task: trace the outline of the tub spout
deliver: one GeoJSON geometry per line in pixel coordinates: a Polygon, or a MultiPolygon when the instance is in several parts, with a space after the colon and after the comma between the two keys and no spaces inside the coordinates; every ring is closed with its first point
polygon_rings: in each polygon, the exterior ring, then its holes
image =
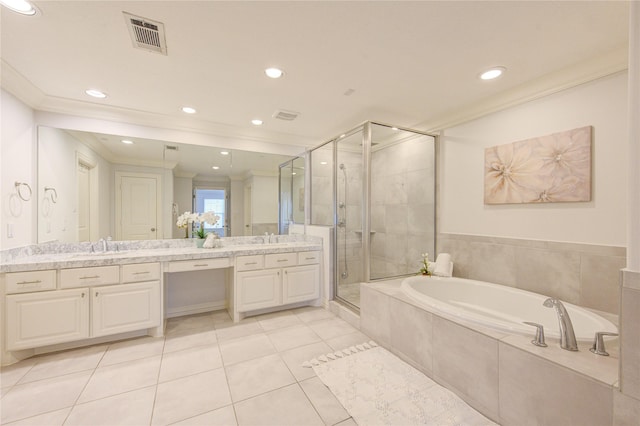
{"type": "Polygon", "coordinates": [[[577,343],[571,320],[568,313],[560,300],[555,298],[548,298],[543,303],[544,307],[554,308],[558,318],[560,333],[560,345],[562,349],[573,351],[578,351],[577,343]]]}

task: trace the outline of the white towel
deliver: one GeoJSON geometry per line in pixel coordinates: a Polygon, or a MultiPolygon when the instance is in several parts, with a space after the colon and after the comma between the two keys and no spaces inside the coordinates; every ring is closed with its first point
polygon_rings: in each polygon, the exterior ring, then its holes
{"type": "Polygon", "coordinates": [[[452,275],[453,263],[451,262],[451,258],[450,254],[446,253],[440,253],[437,258],[434,270],[433,275],[437,276],[446,277],[451,277],[452,275]]]}

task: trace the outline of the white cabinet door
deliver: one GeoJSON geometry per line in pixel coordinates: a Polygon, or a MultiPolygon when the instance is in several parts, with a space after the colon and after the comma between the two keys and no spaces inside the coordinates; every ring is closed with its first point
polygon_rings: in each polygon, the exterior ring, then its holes
{"type": "Polygon", "coordinates": [[[273,269],[271,270],[264,270],[241,272],[237,273],[237,299],[238,312],[244,312],[264,308],[281,305],[281,273],[280,269],[273,269]]]}
{"type": "Polygon", "coordinates": [[[92,323],[92,336],[95,337],[160,326],[160,281],[153,281],[142,283],[118,285],[92,288],[91,293],[92,323]]]}
{"type": "Polygon", "coordinates": [[[308,265],[286,268],[283,271],[283,304],[312,300],[318,298],[320,289],[319,269],[319,265],[308,265]]]}
{"type": "Polygon", "coordinates": [[[38,347],[81,339],[89,337],[89,314],[88,289],[84,288],[77,289],[10,295],[6,296],[7,322],[7,350],[15,350],[38,347]]]}

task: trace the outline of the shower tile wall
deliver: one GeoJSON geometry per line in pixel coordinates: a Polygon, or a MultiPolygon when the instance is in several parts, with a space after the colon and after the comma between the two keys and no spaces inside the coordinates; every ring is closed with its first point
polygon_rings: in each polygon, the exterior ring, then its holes
{"type": "Polygon", "coordinates": [[[318,225],[333,226],[333,144],[328,144],[327,146],[314,150],[311,154],[312,171],[311,184],[311,224],[318,225]]]}
{"type": "Polygon", "coordinates": [[[418,272],[420,267],[421,253],[429,252],[432,259],[434,232],[432,225],[435,213],[433,199],[434,188],[433,149],[432,145],[425,142],[424,137],[420,136],[400,143],[387,145],[379,149],[373,148],[372,153],[371,229],[373,233],[371,237],[371,279],[377,279],[418,272]]]}

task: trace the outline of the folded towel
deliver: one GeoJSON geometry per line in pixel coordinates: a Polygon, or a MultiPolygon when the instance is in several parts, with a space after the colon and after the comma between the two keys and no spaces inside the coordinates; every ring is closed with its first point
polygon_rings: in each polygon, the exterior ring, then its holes
{"type": "Polygon", "coordinates": [[[451,258],[450,254],[446,253],[440,253],[437,258],[435,263],[435,267],[432,275],[438,276],[445,277],[451,277],[452,275],[453,263],[451,262],[451,258]]]}

